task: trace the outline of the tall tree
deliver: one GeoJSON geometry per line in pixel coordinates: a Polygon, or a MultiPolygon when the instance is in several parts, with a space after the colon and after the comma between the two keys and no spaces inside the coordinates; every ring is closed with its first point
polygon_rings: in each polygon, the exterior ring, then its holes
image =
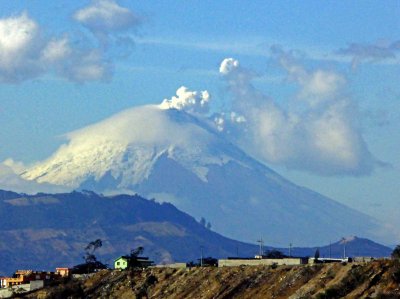
{"type": "Polygon", "coordinates": [[[131,269],[141,266],[140,265],[138,261],[138,257],[143,253],[144,249],[142,246],[140,246],[136,248],[131,250],[129,257],[128,267],[131,269]]]}
{"type": "Polygon", "coordinates": [[[85,256],[84,258],[86,263],[93,263],[97,262],[97,259],[94,253],[98,248],[102,247],[102,241],[101,239],[97,239],[97,240],[88,243],[88,244],[85,248],[85,256]]]}
{"type": "Polygon", "coordinates": [[[102,247],[102,242],[101,238],[96,240],[88,243],[88,245],[84,248],[85,252],[85,254],[83,258],[85,262],[82,264],[77,265],[73,267],[72,272],[74,274],[78,274],[91,273],[97,269],[107,269],[106,265],[97,260],[95,253],[98,248],[102,247]]]}
{"type": "Polygon", "coordinates": [[[393,251],[391,255],[392,258],[395,259],[400,259],[400,245],[397,245],[393,251]]]}
{"type": "Polygon", "coordinates": [[[319,259],[320,255],[320,253],[319,248],[317,248],[314,255],[314,260],[317,261],[319,259]]]}

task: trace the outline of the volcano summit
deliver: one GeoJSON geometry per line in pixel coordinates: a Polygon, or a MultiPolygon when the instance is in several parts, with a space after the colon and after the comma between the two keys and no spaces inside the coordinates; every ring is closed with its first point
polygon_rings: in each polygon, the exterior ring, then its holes
{"type": "Polygon", "coordinates": [[[293,184],[263,164],[254,159],[226,139],[208,121],[179,109],[165,109],[156,105],[131,108],[100,122],[68,134],[68,143],[64,144],[49,158],[24,171],[21,175],[24,179],[66,187],[72,189],[86,189],[109,194],[124,193],[137,193],[149,198],[154,198],[158,201],[168,201],[197,218],[203,217],[212,224],[213,229],[232,238],[253,242],[261,236],[270,244],[287,244],[293,241],[297,246],[325,242],[344,235],[356,234],[376,239],[381,226],[374,219],[310,190],[293,184]]]}

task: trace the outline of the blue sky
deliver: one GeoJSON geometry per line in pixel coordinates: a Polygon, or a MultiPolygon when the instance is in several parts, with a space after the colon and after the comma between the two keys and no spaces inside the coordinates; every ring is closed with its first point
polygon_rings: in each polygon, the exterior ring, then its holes
{"type": "MultiPolygon", "coordinates": [[[[192,90],[208,90],[212,98],[211,113],[236,109],[244,115],[246,99],[239,98],[235,86],[238,76],[245,76],[244,94],[253,98],[267,99],[283,115],[293,114],[302,119],[300,128],[308,126],[307,119],[315,116],[315,101],[320,101],[322,96],[332,101],[341,98],[347,107],[355,107],[338,116],[348,136],[357,140],[346,140],[352,147],[360,165],[357,169],[348,170],[343,163],[333,164],[334,156],[327,156],[318,152],[315,165],[308,167],[299,158],[304,151],[314,150],[306,144],[303,152],[292,151],[282,157],[271,154],[270,139],[257,145],[265,148],[249,150],[274,169],[299,184],[304,185],[394,225],[399,226],[400,192],[397,186],[400,176],[400,161],[398,151],[400,147],[400,3],[395,1],[145,1],[3,1],[0,5],[0,162],[9,158],[28,164],[47,158],[65,141],[62,136],[66,133],[97,121],[129,107],[151,103],[155,104],[174,95],[182,84],[192,90]],[[231,57],[240,62],[240,68],[224,77],[219,71],[221,61],[231,57]],[[109,5],[107,18],[89,10],[109,5]],[[7,34],[10,30],[22,35],[7,34]],[[313,114],[307,112],[311,106],[313,114]]],[[[289,134],[286,139],[273,140],[279,153],[286,147],[300,145],[299,136],[285,127],[275,132],[289,134]]],[[[254,121],[252,128],[261,124],[254,121]]]]}

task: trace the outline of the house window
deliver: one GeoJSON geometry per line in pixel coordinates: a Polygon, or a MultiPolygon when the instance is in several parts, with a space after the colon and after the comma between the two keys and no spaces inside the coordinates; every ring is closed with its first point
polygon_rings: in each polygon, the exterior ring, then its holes
{"type": "Polygon", "coordinates": [[[119,266],[120,264],[120,262],[115,263],[119,266]]]}

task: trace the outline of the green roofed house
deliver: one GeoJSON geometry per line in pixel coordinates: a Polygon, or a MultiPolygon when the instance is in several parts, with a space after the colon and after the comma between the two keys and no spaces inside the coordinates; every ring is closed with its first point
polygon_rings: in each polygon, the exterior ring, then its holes
{"type": "MultiPolygon", "coordinates": [[[[129,256],[121,256],[114,260],[114,269],[119,269],[123,270],[129,267],[129,266],[131,262],[131,257],[129,256]]],[[[154,263],[147,257],[137,257],[135,260],[135,265],[136,263],[138,268],[139,267],[145,268],[152,265],[154,263]]]]}
{"type": "Polygon", "coordinates": [[[115,259],[114,264],[114,268],[117,269],[122,269],[122,270],[127,268],[128,267],[128,263],[129,257],[125,256],[120,256],[119,258],[115,259]]]}

